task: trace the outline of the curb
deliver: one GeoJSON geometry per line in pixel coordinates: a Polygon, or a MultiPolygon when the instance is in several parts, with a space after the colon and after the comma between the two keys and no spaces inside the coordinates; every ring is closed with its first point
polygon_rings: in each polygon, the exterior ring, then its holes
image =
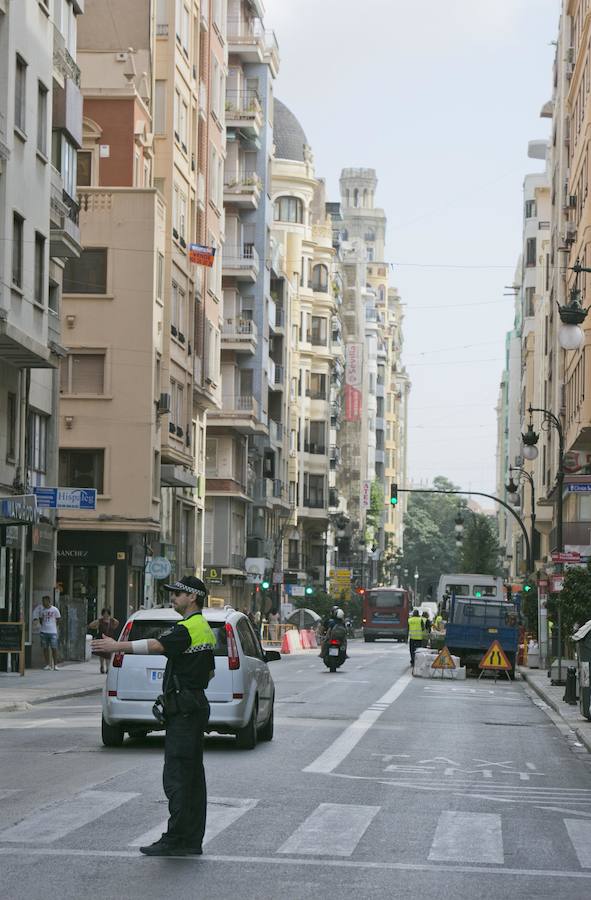
{"type": "Polygon", "coordinates": [[[574,723],[563,716],[560,708],[560,704],[550,697],[546,695],[540,687],[536,684],[534,679],[530,679],[527,674],[523,672],[523,667],[520,667],[520,674],[523,679],[534,692],[558,714],[561,718],[574,732],[590,754],[591,752],[591,728],[587,731],[574,723]]]}
{"type": "Polygon", "coordinates": [[[63,692],[31,699],[27,701],[15,700],[0,702],[0,712],[17,711],[25,711],[30,709],[35,705],[52,702],[58,700],[80,697],[102,692],[102,687],[93,687],[74,690],[70,689],[63,692]]]}

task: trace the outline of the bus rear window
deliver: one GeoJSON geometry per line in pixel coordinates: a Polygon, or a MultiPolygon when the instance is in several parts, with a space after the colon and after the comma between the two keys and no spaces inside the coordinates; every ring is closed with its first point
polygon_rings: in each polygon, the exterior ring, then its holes
{"type": "Polygon", "coordinates": [[[370,607],[380,609],[392,609],[402,607],[404,602],[404,593],[400,591],[369,591],[366,595],[370,607]]]}
{"type": "MultiPolygon", "coordinates": [[[[130,641],[149,639],[158,639],[165,632],[175,625],[177,620],[135,619],[133,623],[131,631],[128,637],[130,641]]],[[[211,628],[216,639],[216,645],[214,649],[214,656],[219,657],[227,657],[227,637],[224,623],[209,622],[211,628]]]]}

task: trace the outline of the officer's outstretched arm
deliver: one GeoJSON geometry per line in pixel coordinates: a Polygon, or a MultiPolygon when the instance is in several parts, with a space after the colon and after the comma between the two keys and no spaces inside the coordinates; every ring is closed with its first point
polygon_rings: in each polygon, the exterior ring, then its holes
{"type": "Polygon", "coordinates": [[[92,641],[91,647],[93,651],[98,652],[114,653],[118,652],[123,653],[150,654],[164,654],[164,646],[156,639],[151,639],[131,641],[117,641],[111,638],[102,636],[103,638],[92,641]]]}

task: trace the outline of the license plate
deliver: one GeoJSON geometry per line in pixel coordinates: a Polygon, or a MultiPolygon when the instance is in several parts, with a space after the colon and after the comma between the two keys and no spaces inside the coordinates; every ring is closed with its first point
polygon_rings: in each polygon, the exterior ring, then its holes
{"type": "Polygon", "coordinates": [[[339,649],[337,648],[329,648],[329,655],[332,656],[338,656],[339,654],[339,649]]]}
{"type": "Polygon", "coordinates": [[[158,682],[162,680],[164,675],[164,670],[161,669],[157,670],[152,669],[148,671],[148,677],[151,682],[158,682]]]}
{"type": "Polygon", "coordinates": [[[488,631],[488,633],[494,633],[494,634],[498,633],[498,629],[496,628],[489,628],[488,631]]]}

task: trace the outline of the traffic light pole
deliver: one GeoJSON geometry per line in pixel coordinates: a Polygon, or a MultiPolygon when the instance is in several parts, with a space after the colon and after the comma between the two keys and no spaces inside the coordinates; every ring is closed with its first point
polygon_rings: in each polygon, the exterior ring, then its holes
{"type": "Polygon", "coordinates": [[[522,532],[525,542],[527,558],[527,574],[532,574],[534,569],[533,562],[532,547],[526,527],[522,519],[509,504],[497,497],[487,493],[475,491],[448,490],[417,488],[397,488],[398,492],[411,493],[443,494],[452,495],[479,496],[488,498],[501,505],[511,514],[518,524],[522,532]]]}

